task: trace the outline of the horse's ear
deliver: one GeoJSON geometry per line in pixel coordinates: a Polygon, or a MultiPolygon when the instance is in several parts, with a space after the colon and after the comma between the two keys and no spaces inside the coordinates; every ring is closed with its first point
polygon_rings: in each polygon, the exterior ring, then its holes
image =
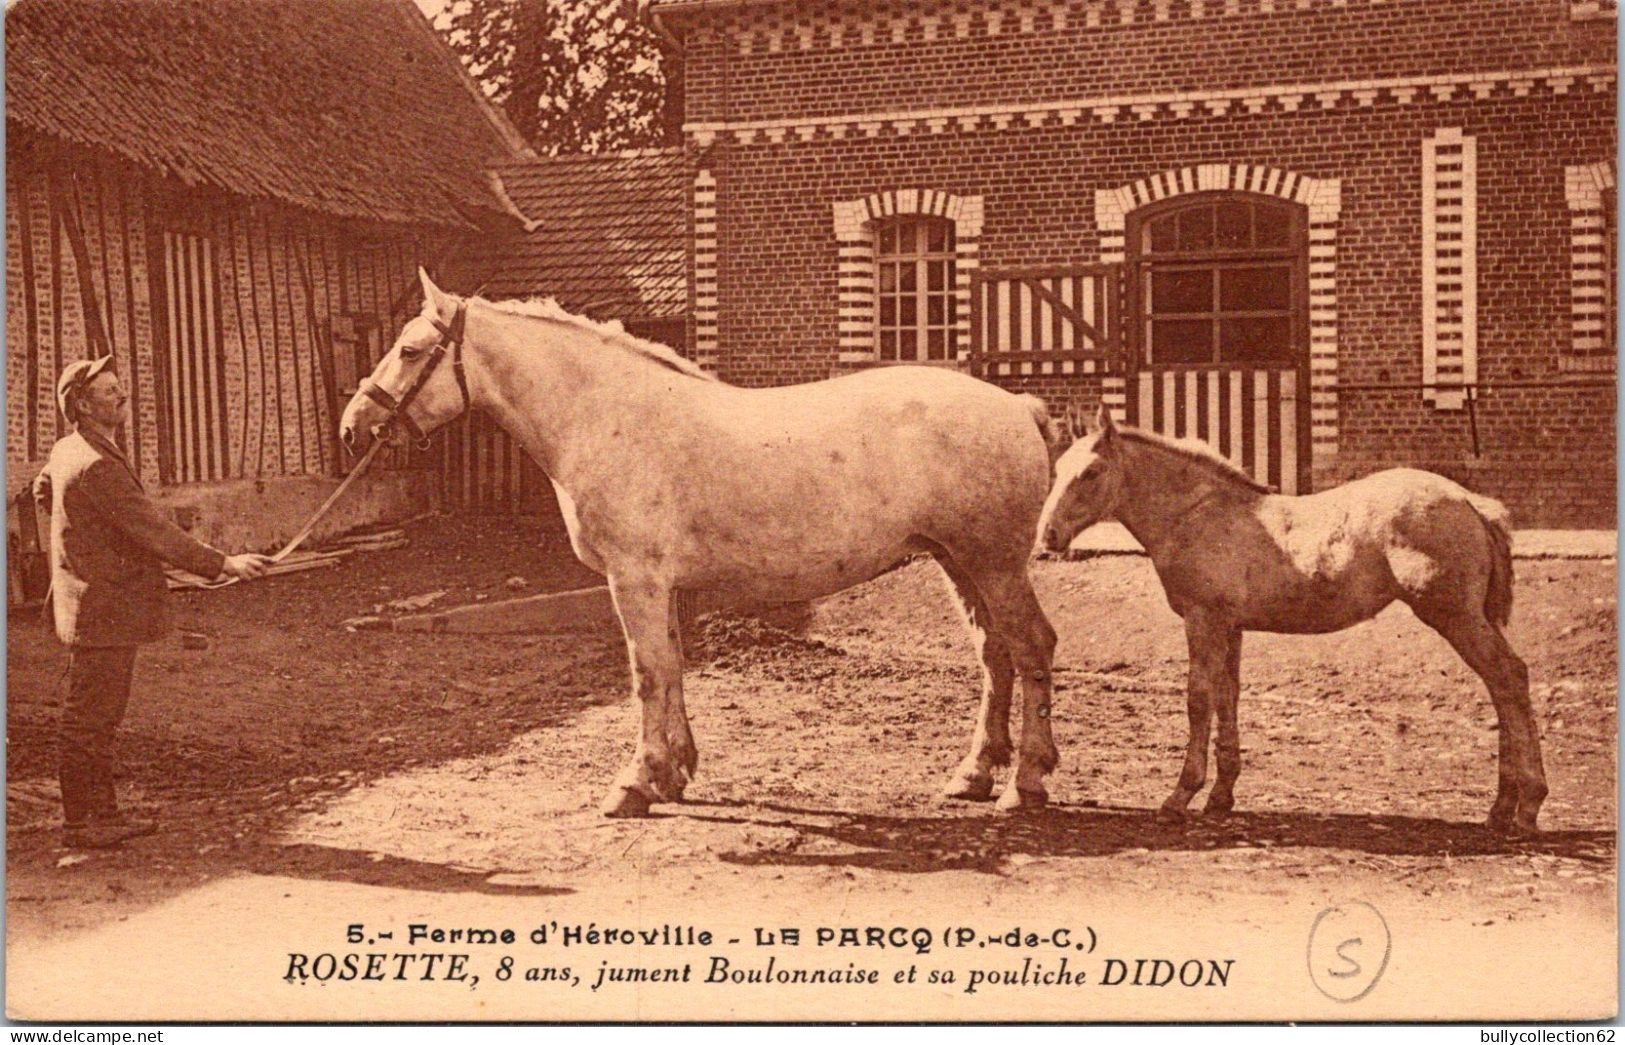
{"type": "Polygon", "coordinates": [[[426,308],[431,310],[436,317],[445,318],[453,311],[453,304],[448,295],[437,286],[424,268],[420,267],[418,272],[424,293],[424,300],[426,308]]]}
{"type": "Polygon", "coordinates": [[[1076,441],[1084,437],[1087,433],[1084,412],[1080,403],[1074,399],[1068,406],[1065,412],[1064,420],[1068,437],[1071,441],[1076,441]]]}
{"type": "Polygon", "coordinates": [[[1094,425],[1096,430],[1100,433],[1100,443],[1109,442],[1115,435],[1117,431],[1111,414],[1105,404],[1101,403],[1097,408],[1094,425]]]}

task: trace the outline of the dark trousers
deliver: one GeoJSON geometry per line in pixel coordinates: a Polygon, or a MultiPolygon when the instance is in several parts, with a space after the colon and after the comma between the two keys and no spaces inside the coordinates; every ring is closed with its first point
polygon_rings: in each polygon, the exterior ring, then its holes
{"type": "Polygon", "coordinates": [[[114,784],[115,749],[114,736],[127,708],[137,646],[101,647],[70,646],[67,698],[61,716],[59,735],[59,779],[66,823],[73,827],[98,818],[114,816],[117,811],[114,784]]]}

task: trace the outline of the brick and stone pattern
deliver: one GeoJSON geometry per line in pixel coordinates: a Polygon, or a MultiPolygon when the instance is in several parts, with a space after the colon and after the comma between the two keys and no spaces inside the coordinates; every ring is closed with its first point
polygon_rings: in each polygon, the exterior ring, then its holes
{"type": "MultiPolygon", "coordinates": [[[[1598,184],[1611,185],[1616,139],[1614,22],[1546,0],[1302,3],[1289,0],[1075,2],[873,5],[840,19],[828,9],[760,7],[686,19],[690,140],[715,185],[715,341],[704,353],[722,378],[749,386],[821,379],[858,364],[861,241],[839,226],[840,208],[906,190],[981,201],[976,263],[985,273],[1013,267],[1083,265],[1124,257],[1123,224],[1137,185],[1177,191],[1237,187],[1238,170],[1323,188],[1304,200],[1310,233],[1309,341],[1315,486],[1406,463],[1450,473],[1509,501],[1523,524],[1596,524],[1613,520],[1615,491],[1611,371],[1574,374],[1576,300],[1590,302],[1597,277],[1574,272],[1595,267],[1598,184]],[[1424,401],[1423,156],[1443,131],[1474,143],[1475,376],[1488,385],[1583,379],[1602,385],[1487,389],[1469,410],[1440,410],[1424,401]],[[1112,193],[1123,203],[1114,217],[1099,202],[1112,193]],[[1584,211],[1574,205],[1582,170],[1584,211]]],[[[1109,377],[1052,375],[999,380],[1045,396],[1058,414],[1070,400],[1122,402],[1109,377]]]]}

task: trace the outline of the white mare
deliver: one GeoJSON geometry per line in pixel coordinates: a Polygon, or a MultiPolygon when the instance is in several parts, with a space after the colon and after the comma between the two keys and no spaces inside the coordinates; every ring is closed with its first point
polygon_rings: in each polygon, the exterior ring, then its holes
{"type": "Polygon", "coordinates": [[[1529,697],[1527,668],[1502,635],[1511,613],[1513,583],[1507,510],[1434,473],[1406,468],[1384,471],[1322,492],[1298,497],[1273,495],[1200,442],[1174,440],[1114,424],[1102,409],[1094,429],[1061,454],[1040,526],[1041,542],[1051,550],[1064,550],[1080,531],[1103,519],[1116,518],[1145,546],[1171,606],[1185,621],[1190,657],[1188,704],[1190,731],[1184,768],[1162,814],[1177,818],[1205,782],[1211,721],[1218,714],[1217,776],[1205,809],[1220,814],[1230,811],[1240,762],[1237,716],[1241,638],[1245,630],[1285,633],[1324,633],[1348,628],[1399,599],[1443,636],[1487,685],[1499,722],[1499,785],[1487,822],[1497,830],[1532,834],[1547,787],[1529,697]]]}
{"type": "MultiPolygon", "coordinates": [[[[952,371],[928,367],[885,367],[807,385],[760,389],[729,387],[665,348],[565,312],[550,302],[496,303],[447,295],[421,272],[426,302],[370,376],[371,385],[398,400],[423,375],[447,331],[460,332],[468,404],[484,410],[520,443],[553,481],[577,557],[606,576],[625,633],[642,727],[632,759],[603,802],[607,815],[644,816],[651,802],[680,800],[698,761],[683,701],[682,658],[673,598],[678,591],[713,591],[760,601],[795,601],[825,596],[876,576],[915,553],[933,554],[952,584],[975,636],[985,671],[981,707],[972,747],[946,789],[952,797],[986,799],[993,793],[992,770],[1011,761],[1009,720],[1014,678],[1021,678],[1023,715],[1015,769],[998,802],[1003,809],[1044,803],[1043,777],[1058,761],[1048,720],[1054,634],[1035,597],[1027,573],[1034,531],[1049,485],[1050,423],[1042,403],[952,371]]],[[[405,414],[426,432],[455,418],[466,406],[451,365],[430,371],[405,414]]],[[[383,405],[359,392],[344,411],[340,435],[353,449],[390,415],[383,405]]]]}

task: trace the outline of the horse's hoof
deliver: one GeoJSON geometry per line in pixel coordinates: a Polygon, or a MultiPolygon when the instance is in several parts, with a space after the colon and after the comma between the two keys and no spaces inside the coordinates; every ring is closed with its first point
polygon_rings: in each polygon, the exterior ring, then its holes
{"type": "Polygon", "coordinates": [[[988,800],[992,797],[993,781],[991,775],[983,774],[979,775],[956,775],[944,788],[943,795],[946,799],[979,802],[988,800]]]}
{"type": "Polygon", "coordinates": [[[1217,818],[1221,818],[1229,816],[1233,810],[1234,804],[1233,799],[1216,801],[1210,797],[1203,810],[1205,816],[1217,818]]]}
{"type": "Polygon", "coordinates": [[[1187,810],[1182,806],[1165,804],[1156,811],[1155,818],[1158,822],[1166,824],[1183,824],[1187,817],[1187,810]]]}
{"type": "Polygon", "coordinates": [[[1043,790],[1026,790],[1011,786],[1002,793],[996,804],[996,809],[1002,812],[1012,812],[1020,810],[1034,810],[1043,808],[1048,802],[1047,792],[1043,790]]]}
{"type": "Polygon", "coordinates": [[[640,818],[648,816],[650,807],[650,799],[640,791],[629,789],[618,789],[607,796],[600,808],[602,815],[612,818],[640,818]]]}

